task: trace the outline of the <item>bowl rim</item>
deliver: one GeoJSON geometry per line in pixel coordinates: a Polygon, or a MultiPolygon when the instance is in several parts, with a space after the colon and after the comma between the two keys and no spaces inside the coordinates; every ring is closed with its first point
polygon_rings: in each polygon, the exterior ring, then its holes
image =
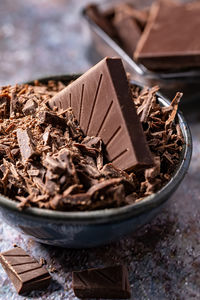
{"type": "MultiPolygon", "coordinates": [[[[75,212],[76,211],[56,211],[48,209],[33,207],[24,208],[22,211],[17,206],[18,202],[0,194],[0,209],[2,208],[10,210],[19,214],[22,216],[46,220],[51,220],[55,222],[86,223],[91,223],[95,224],[102,223],[107,223],[126,219],[135,216],[157,207],[168,200],[168,196],[175,190],[184,177],[189,167],[192,153],[192,138],[190,129],[181,111],[178,110],[178,117],[180,126],[184,137],[185,143],[181,155],[181,160],[175,172],[169,182],[166,183],[160,190],[153,194],[144,198],[143,200],[122,207],[114,208],[108,208],[99,210],[75,212]]],[[[49,80],[60,80],[67,81],[78,78],[81,74],[74,74],[72,75],[62,75],[50,76],[37,79],[38,81],[45,82],[49,80]]],[[[171,102],[168,100],[159,93],[157,93],[157,98],[160,104],[167,107],[171,102]]],[[[133,80],[131,80],[131,84],[139,86],[141,88],[145,86],[133,80]]],[[[29,85],[35,81],[30,81],[29,85]]]]}

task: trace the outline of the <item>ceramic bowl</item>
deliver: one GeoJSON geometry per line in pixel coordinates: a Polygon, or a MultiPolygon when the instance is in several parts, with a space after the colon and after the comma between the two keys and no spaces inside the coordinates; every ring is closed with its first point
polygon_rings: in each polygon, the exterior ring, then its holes
{"type": "MultiPolygon", "coordinates": [[[[151,220],[161,209],[166,202],[177,188],[181,182],[188,169],[191,157],[192,149],[192,142],[190,130],[181,112],[177,113],[185,142],[181,155],[181,159],[170,181],[160,190],[156,193],[145,198],[140,202],[118,208],[112,208],[86,212],[65,212],[36,208],[27,208],[21,211],[17,207],[17,202],[0,194],[0,212],[1,216],[5,221],[16,229],[28,235],[41,243],[65,247],[76,248],[82,248],[93,247],[106,244],[117,240],[129,234],[151,220]]],[[[44,78],[39,80],[44,83],[51,79],[56,80],[60,80],[66,84],[80,75],[67,75],[65,76],[60,76],[44,78]]],[[[158,100],[162,106],[168,106],[170,102],[158,94],[157,96],[158,100]]]]}

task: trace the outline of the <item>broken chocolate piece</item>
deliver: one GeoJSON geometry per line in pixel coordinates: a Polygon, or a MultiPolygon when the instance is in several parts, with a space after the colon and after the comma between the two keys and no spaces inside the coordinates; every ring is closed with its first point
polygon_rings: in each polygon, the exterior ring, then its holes
{"type": "Polygon", "coordinates": [[[51,124],[53,126],[57,126],[57,125],[65,129],[67,125],[66,122],[66,120],[61,117],[58,116],[50,112],[46,111],[43,111],[39,113],[39,118],[41,126],[42,125],[47,124],[45,125],[51,124]]]}
{"type": "Polygon", "coordinates": [[[29,99],[25,104],[22,110],[22,112],[26,115],[32,114],[36,111],[37,105],[37,104],[33,99],[29,99]]]}
{"type": "Polygon", "coordinates": [[[107,188],[114,185],[118,185],[120,182],[121,184],[122,178],[115,178],[113,179],[103,180],[103,181],[93,186],[89,189],[87,193],[91,196],[92,196],[96,193],[102,192],[107,188]]]}
{"type": "Polygon", "coordinates": [[[71,106],[76,117],[85,135],[96,136],[100,136],[103,141],[106,148],[107,156],[108,160],[112,162],[115,166],[125,170],[130,170],[134,168],[143,168],[152,165],[153,161],[139,120],[133,102],[132,104],[128,83],[121,59],[113,58],[105,58],[95,66],[56,95],[49,102],[51,109],[55,106],[65,109],[71,106]]]}
{"type": "Polygon", "coordinates": [[[7,94],[9,93],[4,93],[0,95],[0,118],[4,119],[5,118],[9,116],[10,110],[10,101],[11,97],[7,94]]]}
{"type": "Polygon", "coordinates": [[[88,210],[89,210],[91,206],[91,197],[86,193],[77,193],[73,195],[66,195],[66,197],[64,192],[63,195],[57,195],[50,201],[50,205],[52,209],[66,210],[70,209],[71,210],[83,210],[86,206],[88,210]]]}
{"type": "Polygon", "coordinates": [[[130,288],[128,278],[128,272],[125,266],[110,266],[112,267],[100,268],[95,268],[81,271],[77,271],[73,272],[72,277],[72,282],[73,288],[75,295],[79,298],[102,298],[107,299],[109,298],[126,299],[131,297],[130,288]]]}
{"type": "Polygon", "coordinates": [[[11,94],[10,105],[10,116],[13,116],[14,115],[21,110],[21,103],[19,102],[19,98],[17,96],[17,85],[14,90],[14,92],[13,90],[11,94]]]}
{"type": "Polygon", "coordinates": [[[47,270],[33,258],[30,257],[23,249],[19,247],[15,247],[15,248],[6,252],[0,253],[0,262],[16,289],[19,294],[30,292],[33,290],[37,290],[47,288],[50,282],[51,277],[47,270]]]}
{"type": "Polygon", "coordinates": [[[28,129],[28,128],[24,130],[20,128],[21,129],[17,129],[17,138],[20,150],[21,155],[23,160],[27,160],[35,155],[35,147],[34,147],[32,135],[30,129],[28,129]]]}

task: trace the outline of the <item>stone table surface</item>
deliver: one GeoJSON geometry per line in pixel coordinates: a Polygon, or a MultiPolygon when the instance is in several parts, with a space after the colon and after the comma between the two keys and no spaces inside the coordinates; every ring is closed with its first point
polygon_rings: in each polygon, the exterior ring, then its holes
{"type": "MultiPolygon", "coordinates": [[[[11,248],[14,243],[25,249],[38,260],[42,257],[46,259],[48,269],[56,268],[57,272],[52,274],[54,280],[46,292],[34,292],[25,297],[18,296],[15,291],[2,268],[0,267],[0,300],[25,299],[75,299],[71,286],[71,270],[97,266],[104,266],[117,263],[124,263],[128,265],[132,292],[132,299],[142,300],[150,299],[154,300],[173,299],[187,300],[192,299],[200,299],[200,159],[200,111],[196,104],[185,106],[184,112],[190,124],[193,137],[194,151],[189,171],[181,185],[159,215],[150,223],[128,237],[114,244],[92,249],[73,250],[42,245],[17,232],[0,220],[0,251],[5,251],[11,248]]],[[[81,72],[92,66],[87,54],[87,46],[90,41],[90,36],[80,17],[80,9],[89,1],[67,0],[0,0],[0,85],[24,81],[46,75],[81,72]]]]}

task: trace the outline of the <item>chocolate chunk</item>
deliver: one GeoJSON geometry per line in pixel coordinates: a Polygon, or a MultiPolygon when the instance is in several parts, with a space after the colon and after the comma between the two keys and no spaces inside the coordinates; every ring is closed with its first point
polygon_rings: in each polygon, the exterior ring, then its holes
{"type": "Polygon", "coordinates": [[[33,290],[37,290],[46,288],[50,284],[51,277],[47,270],[43,267],[34,259],[29,256],[23,249],[19,247],[15,247],[14,249],[4,252],[0,254],[0,262],[16,289],[19,294],[30,292],[33,290]]]}
{"type": "Polygon", "coordinates": [[[108,187],[115,185],[118,185],[120,182],[121,184],[122,178],[112,178],[114,179],[103,180],[103,181],[98,183],[98,184],[93,185],[88,191],[88,193],[90,196],[94,196],[97,193],[101,192],[101,193],[105,191],[108,187]]]}
{"type": "Polygon", "coordinates": [[[113,23],[117,31],[119,37],[122,44],[122,46],[127,53],[132,57],[137,45],[141,35],[141,31],[135,20],[130,16],[129,15],[124,13],[125,12],[118,12],[115,16],[113,23]]]}
{"type": "Polygon", "coordinates": [[[41,125],[45,125],[46,123],[46,125],[50,124],[54,126],[58,125],[59,126],[65,129],[67,126],[66,120],[50,112],[46,111],[42,111],[41,113],[40,111],[38,115],[40,122],[41,125]]]}
{"type": "Polygon", "coordinates": [[[71,210],[83,210],[85,206],[86,208],[87,206],[88,210],[89,210],[91,206],[91,197],[86,193],[77,193],[74,195],[69,195],[65,196],[65,194],[61,195],[57,195],[50,201],[50,205],[52,209],[66,210],[70,209],[71,210]]]}
{"type": "Polygon", "coordinates": [[[35,149],[32,136],[30,129],[26,129],[24,130],[20,128],[21,129],[17,129],[17,138],[20,150],[21,155],[23,160],[25,160],[25,161],[29,159],[35,155],[35,149]]]}
{"type": "Polygon", "coordinates": [[[3,93],[1,94],[0,95],[0,118],[2,118],[3,119],[8,117],[10,112],[10,99],[11,99],[9,95],[7,93],[3,93]]]}
{"type": "Polygon", "coordinates": [[[99,151],[96,149],[91,147],[87,147],[86,145],[78,143],[75,143],[74,146],[75,146],[79,149],[80,149],[81,152],[90,156],[95,157],[97,156],[99,151]]]}
{"type": "Polygon", "coordinates": [[[131,297],[130,288],[128,278],[128,272],[125,266],[113,266],[105,268],[97,268],[80,271],[73,272],[72,277],[73,282],[72,283],[75,295],[79,298],[109,298],[126,299],[131,297]]]}
{"type": "Polygon", "coordinates": [[[47,155],[44,161],[44,165],[54,173],[59,175],[63,173],[64,172],[69,176],[75,176],[75,168],[73,163],[72,160],[70,151],[67,149],[61,149],[60,151],[52,156],[47,155]]]}
{"type": "Polygon", "coordinates": [[[78,122],[74,115],[74,113],[73,113],[71,108],[67,109],[67,111],[65,115],[66,116],[67,124],[69,128],[70,133],[73,139],[78,140],[78,141],[82,139],[83,137],[83,132],[82,132],[78,122]]]}
{"type": "Polygon", "coordinates": [[[200,39],[197,30],[200,26],[200,5],[184,4],[180,4],[176,2],[168,1],[158,1],[152,5],[150,12],[149,19],[137,47],[134,56],[137,61],[145,65],[148,69],[155,70],[170,70],[196,67],[200,67],[200,39]]]}
{"type": "Polygon", "coordinates": [[[17,96],[17,92],[18,86],[15,86],[15,87],[11,94],[10,105],[10,116],[12,116],[16,114],[16,113],[20,113],[21,111],[22,105],[20,101],[19,102],[19,97],[17,96]]]}
{"type": "Polygon", "coordinates": [[[101,148],[102,144],[102,141],[100,137],[86,137],[82,142],[82,144],[87,145],[89,147],[98,148],[99,150],[103,149],[101,148]]]}
{"type": "Polygon", "coordinates": [[[25,115],[29,115],[34,113],[36,111],[37,105],[37,104],[34,100],[30,99],[25,103],[25,104],[22,110],[22,111],[25,115]]]}
{"type": "Polygon", "coordinates": [[[50,132],[50,127],[48,126],[45,130],[45,131],[42,137],[44,142],[44,145],[48,145],[49,144],[51,139],[50,132]]]}
{"type": "Polygon", "coordinates": [[[129,170],[137,167],[142,168],[150,166],[153,162],[142,128],[132,101],[126,76],[121,59],[113,58],[105,58],[95,66],[60,92],[50,100],[49,104],[52,109],[55,106],[65,109],[71,106],[76,117],[85,135],[96,136],[100,136],[105,144],[107,153],[107,157],[115,166],[125,170],[129,170]]]}

